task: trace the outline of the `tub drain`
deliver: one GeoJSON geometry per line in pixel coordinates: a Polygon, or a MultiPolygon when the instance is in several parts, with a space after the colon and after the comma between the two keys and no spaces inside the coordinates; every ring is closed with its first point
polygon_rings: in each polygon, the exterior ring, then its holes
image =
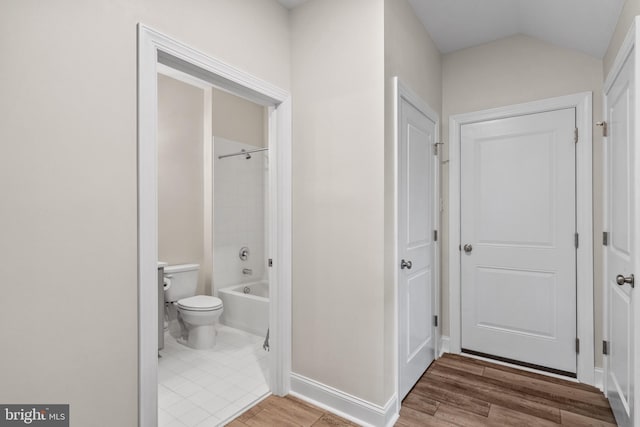
{"type": "Polygon", "coordinates": [[[250,294],[251,290],[248,286],[245,286],[243,289],[243,293],[248,294],[250,294]]]}

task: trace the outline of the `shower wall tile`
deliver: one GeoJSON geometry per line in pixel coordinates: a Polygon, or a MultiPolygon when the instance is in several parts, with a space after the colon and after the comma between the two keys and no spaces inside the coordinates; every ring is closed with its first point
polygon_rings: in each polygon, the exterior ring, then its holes
{"type": "Polygon", "coordinates": [[[218,155],[234,153],[243,149],[250,150],[258,147],[214,137],[214,259],[213,286],[215,291],[221,288],[264,279],[266,271],[266,203],[265,192],[267,181],[267,153],[253,153],[251,160],[241,156],[222,159],[217,159],[218,155]],[[250,258],[246,262],[239,259],[239,251],[244,245],[250,249],[250,258]],[[250,276],[241,274],[244,268],[252,269],[254,273],[250,276]]]}

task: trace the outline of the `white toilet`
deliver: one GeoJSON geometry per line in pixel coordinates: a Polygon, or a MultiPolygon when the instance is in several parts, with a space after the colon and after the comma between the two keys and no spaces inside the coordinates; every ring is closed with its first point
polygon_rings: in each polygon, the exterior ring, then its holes
{"type": "Polygon", "coordinates": [[[182,264],[180,265],[169,265],[164,268],[164,289],[165,301],[172,304],[177,308],[178,316],[182,329],[182,339],[177,340],[190,347],[196,349],[208,349],[215,346],[217,332],[216,327],[219,318],[223,311],[223,303],[219,298],[203,295],[196,295],[199,264],[182,264]]]}

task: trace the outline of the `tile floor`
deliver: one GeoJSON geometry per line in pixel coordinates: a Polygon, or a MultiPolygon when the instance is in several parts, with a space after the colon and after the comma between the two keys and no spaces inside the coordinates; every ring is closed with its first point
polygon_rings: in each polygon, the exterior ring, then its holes
{"type": "Polygon", "coordinates": [[[166,332],[164,349],[160,352],[158,382],[159,427],[211,427],[221,425],[266,396],[270,392],[267,384],[268,372],[268,353],[262,349],[264,337],[260,337],[225,326],[220,326],[215,348],[210,350],[194,350],[180,344],[166,332]]]}

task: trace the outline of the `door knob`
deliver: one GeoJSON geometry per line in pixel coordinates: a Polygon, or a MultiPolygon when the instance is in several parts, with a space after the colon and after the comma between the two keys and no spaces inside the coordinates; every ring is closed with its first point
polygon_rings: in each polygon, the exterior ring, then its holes
{"type": "Polygon", "coordinates": [[[412,267],[412,262],[410,261],[405,261],[403,258],[401,261],[401,269],[411,269],[412,267]]]}
{"type": "Polygon", "coordinates": [[[629,283],[633,289],[634,287],[634,275],[632,274],[628,277],[626,277],[622,275],[617,275],[616,278],[616,283],[621,286],[625,284],[629,283]]]}
{"type": "Polygon", "coordinates": [[[471,253],[472,251],[472,245],[470,244],[465,244],[463,247],[463,248],[466,254],[467,253],[471,253]]]}

